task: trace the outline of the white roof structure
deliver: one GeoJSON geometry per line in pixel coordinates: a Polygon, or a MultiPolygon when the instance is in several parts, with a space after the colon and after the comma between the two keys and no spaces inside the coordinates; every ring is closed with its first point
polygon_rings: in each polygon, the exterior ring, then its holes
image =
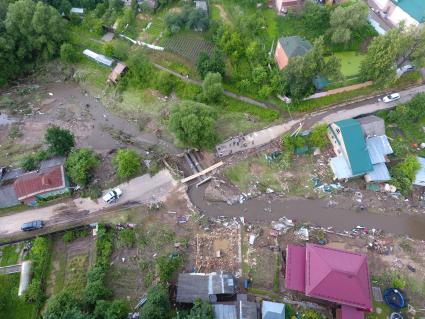
{"type": "Polygon", "coordinates": [[[372,164],[385,163],[386,161],[385,156],[393,153],[392,147],[391,146],[386,135],[381,135],[383,136],[378,136],[367,138],[366,141],[367,148],[369,153],[372,164]]]}
{"type": "Polygon", "coordinates": [[[416,175],[415,180],[413,183],[414,185],[419,186],[425,186],[425,158],[419,157],[417,157],[418,161],[419,162],[421,167],[420,168],[416,175]]]}
{"type": "Polygon", "coordinates": [[[281,303],[272,302],[268,301],[263,301],[262,304],[262,319],[285,319],[285,305],[281,303]]]}
{"type": "Polygon", "coordinates": [[[96,53],[88,49],[85,49],[83,52],[84,55],[91,58],[97,62],[106,66],[111,67],[113,66],[114,60],[105,56],[101,54],[96,53]]]}
{"type": "Polygon", "coordinates": [[[79,14],[84,14],[84,8],[80,8],[74,7],[72,9],[71,7],[70,13],[79,14]]]}

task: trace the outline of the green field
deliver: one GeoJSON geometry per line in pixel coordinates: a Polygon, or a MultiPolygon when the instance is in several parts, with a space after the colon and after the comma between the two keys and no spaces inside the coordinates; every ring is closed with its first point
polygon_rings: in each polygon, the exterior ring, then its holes
{"type": "Polygon", "coordinates": [[[365,55],[354,51],[347,51],[343,52],[337,52],[333,54],[341,61],[341,71],[344,77],[350,77],[358,75],[360,71],[360,66],[365,57],[365,55]]]}

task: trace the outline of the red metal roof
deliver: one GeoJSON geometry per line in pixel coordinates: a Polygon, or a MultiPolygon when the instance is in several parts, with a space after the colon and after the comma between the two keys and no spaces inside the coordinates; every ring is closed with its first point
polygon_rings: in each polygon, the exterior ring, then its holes
{"type": "Polygon", "coordinates": [[[119,62],[115,67],[111,73],[108,77],[108,81],[109,80],[113,82],[116,82],[118,78],[127,67],[124,63],[119,62]]]}
{"type": "Polygon", "coordinates": [[[364,311],[362,311],[350,306],[342,305],[341,309],[342,319],[364,319],[364,311]]]}
{"type": "Polygon", "coordinates": [[[305,293],[305,274],[306,248],[302,246],[289,244],[287,247],[285,286],[285,288],[305,293]]]}
{"type": "Polygon", "coordinates": [[[366,255],[360,253],[345,251],[323,246],[311,244],[307,244],[305,248],[304,260],[301,259],[302,255],[303,247],[291,245],[288,245],[288,249],[286,273],[286,288],[304,292],[309,296],[334,302],[344,305],[368,311],[372,310],[372,306],[370,282],[366,255]],[[301,286],[303,281],[305,286],[303,290],[301,286]]]}
{"type": "Polygon", "coordinates": [[[41,173],[36,171],[27,173],[22,175],[17,178],[13,185],[18,198],[20,201],[24,201],[25,199],[32,198],[37,195],[61,189],[65,186],[65,177],[63,165],[59,165],[46,170],[41,173]]]}

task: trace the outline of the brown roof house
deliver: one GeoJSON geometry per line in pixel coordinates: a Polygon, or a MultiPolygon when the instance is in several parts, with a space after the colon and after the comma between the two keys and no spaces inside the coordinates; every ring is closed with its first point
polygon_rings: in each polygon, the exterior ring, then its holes
{"type": "Polygon", "coordinates": [[[292,57],[305,55],[312,47],[310,42],[298,36],[292,36],[288,37],[281,37],[278,41],[275,52],[275,59],[277,63],[280,70],[282,70],[286,67],[289,62],[289,59],[292,57]]]}
{"type": "Polygon", "coordinates": [[[279,14],[285,14],[288,12],[288,8],[297,6],[298,5],[303,3],[303,0],[276,0],[275,2],[276,10],[277,10],[279,14]]]}
{"type": "Polygon", "coordinates": [[[50,198],[70,192],[69,181],[65,174],[64,165],[57,165],[52,167],[42,168],[38,171],[29,172],[18,177],[13,184],[18,200],[21,202],[31,206],[37,206],[42,201],[48,200],[50,198]]]}

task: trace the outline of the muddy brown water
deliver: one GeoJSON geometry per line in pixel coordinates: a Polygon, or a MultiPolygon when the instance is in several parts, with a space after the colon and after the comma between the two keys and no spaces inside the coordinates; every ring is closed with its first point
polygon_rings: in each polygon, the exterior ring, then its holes
{"type": "Polygon", "coordinates": [[[276,221],[282,217],[309,222],[324,227],[332,226],[336,231],[350,230],[358,225],[362,225],[370,229],[374,228],[398,235],[407,235],[413,238],[425,240],[425,216],[409,215],[391,216],[365,212],[357,212],[353,210],[338,208],[328,208],[325,200],[295,199],[278,199],[270,197],[269,199],[251,199],[246,201],[242,204],[229,205],[223,202],[209,202],[204,199],[206,185],[203,185],[198,188],[191,186],[188,191],[189,196],[193,204],[205,214],[211,217],[225,216],[234,217],[239,217],[243,216],[247,222],[267,222],[276,221]],[[271,208],[271,212],[263,210],[267,209],[271,208]]]}

